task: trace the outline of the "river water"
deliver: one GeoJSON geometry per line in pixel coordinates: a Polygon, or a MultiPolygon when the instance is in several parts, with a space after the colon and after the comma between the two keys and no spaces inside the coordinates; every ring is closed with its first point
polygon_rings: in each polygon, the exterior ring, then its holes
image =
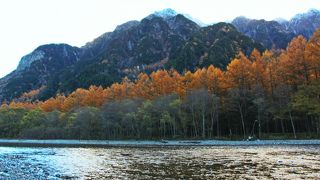
{"type": "Polygon", "coordinates": [[[268,145],[266,146],[196,146],[190,147],[186,146],[178,147],[116,147],[94,148],[56,148],[48,147],[44,148],[26,147],[0,147],[0,179],[292,179],[320,179],[320,145],[268,145]]]}

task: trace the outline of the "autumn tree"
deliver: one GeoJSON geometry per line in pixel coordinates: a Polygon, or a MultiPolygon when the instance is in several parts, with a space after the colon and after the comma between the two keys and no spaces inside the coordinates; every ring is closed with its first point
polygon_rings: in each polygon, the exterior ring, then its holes
{"type": "Polygon", "coordinates": [[[152,73],[150,76],[152,83],[153,88],[154,90],[155,96],[159,96],[169,94],[173,92],[174,92],[175,88],[174,86],[175,84],[173,81],[173,79],[169,73],[168,71],[164,70],[159,70],[157,71],[152,73]]]}
{"type": "Polygon", "coordinates": [[[38,96],[41,90],[42,91],[45,87],[43,86],[37,89],[32,90],[28,92],[23,93],[18,99],[19,101],[24,102],[30,102],[34,101],[38,99],[38,96]]]}
{"type": "Polygon", "coordinates": [[[250,95],[249,94],[254,82],[254,76],[252,68],[252,62],[242,53],[240,53],[236,59],[235,59],[228,65],[226,75],[226,82],[228,86],[230,89],[229,93],[230,99],[231,97],[230,102],[236,106],[233,107],[237,108],[240,116],[243,134],[244,138],[246,138],[246,123],[245,125],[247,113],[248,112],[249,100],[250,95]]]}
{"type": "Polygon", "coordinates": [[[155,91],[153,86],[152,81],[148,75],[144,73],[140,73],[142,74],[139,74],[138,78],[135,83],[134,86],[134,92],[133,92],[136,97],[138,97],[146,99],[152,99],[155,95],[155,91]]]}
{"type": "Polygon", "coordinates": [[[207,70],[207,88],[211,94],[221,95],[221,94],[223,90],[223,75],[224,75],[222,71],[218,68],[216,68],[212,65],[210,65],[207,70]]]}
{"type": "Polygon", "coordinates": [[[46,112],[50,112],[56,110],[60,111],[64,111],[63,106],[64,102],[66,98],[64,95],[58,95],[54,98],[51,98],[42,103],[40,106],[41,109],[46,112]]]}
{"type": "Polygon", "coordinates": [[[265,87],[267,92],[268,92],[272,99],[274,99],[274,89],[278,86],[280,79],[281,73],[280,75],[279,66],[279,62],[277,58],[275,56],[273,52],[267,50],[263,53],[262,58],[266,63],[265,72],[266,77],[265,81],[266,85],[265,87]]]}
{"type": "Polygon", "coordinates": [[[292,85],[296,90],[298,85],[303,84],[309,84],[310,82],[310,73],[312,68],[311,65],[311,61],[306,58],[305,57],[305,52],[307,43],[306,39],[302,36],[299,36],[295,38],[289,43],[287,50],[280,55],[280,64],[282,76],[284,78],[284,82],[289,85],[292,85]]]}
{"type": "Polygon", "coordinates": [[[266,89],[266,65],[267,65],[266,61],[264,61],[259,51],[255,49],[254,49],[252,53],[251,54],[250,59],[252,62],[252,66],[254,82],[255,86],[258,86],[264,88],[262,89],[266,89]]]}
{"type": "Polygon", "coordinates": [[[320,76],[320,29],[318,29],[312,36],[307,44],[305,51],[305,55],[306,61],[310,62],[311,64],[312,78],[314,79],[318,79],[320,76]]]}

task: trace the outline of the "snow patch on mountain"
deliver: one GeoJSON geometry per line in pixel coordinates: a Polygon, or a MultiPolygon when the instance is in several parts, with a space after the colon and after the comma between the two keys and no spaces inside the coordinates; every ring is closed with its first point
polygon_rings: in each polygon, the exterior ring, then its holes
{"type": "Polygon", "coordinates": [[[174,10],[170,8],[165,9],[160,11],[156,11],[155,13],[152,13],[156,16],[164,18],[164,19],[176,16],[178,13],[174,10]]]}

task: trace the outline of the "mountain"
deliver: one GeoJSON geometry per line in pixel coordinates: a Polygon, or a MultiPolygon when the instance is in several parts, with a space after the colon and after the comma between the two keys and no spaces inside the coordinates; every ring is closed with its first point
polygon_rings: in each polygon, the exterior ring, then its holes
{"type": "Polygon", "coordinates": [[[130,21],[118,26],[117,26],[115,30],[112,32],[108,32],[103,34],[91,42],[86,43],[85,46],[81,47],[82,50],[81,55],[81,59],[84,60],[82,59],[88,60],[93,59],[101,54],[107,47],[112,40],[116,38],[116,36],[122,32],[128,30],[133,27],[136,27],[139,23],[139,21],[130,21]]]}
{"type": "Polygon", "coordinates": [[[164,19],[173,17],[179,14],[174,10],[170,8],[166,8],[168,9],[164,9],[160,11],[157,11],[150,15],[153,16],[162,17],[164,19]]]}
{"type": "Polygon", "coordinates": [[[255,41],[260,43],[269,49],[274,48],[279,48],[283,49],[287,47],[287,45],[295,35],[294,33],[286,29],[286,27],[275,21],[258,20],[250,19],[243,17],[236,17],[232,22],[233,25],[236,26],[239,31],[250,37],[255,40],[255,41]]]}
{"type": "Polygon", "coordinates": [[[65,44],[50,44],[41,46],[36,49],[31,53],[21,58],[21,60],[16,70],[0,80],[0,98],[11,99],[20,96],[22,93],[32,89],[36,89],[40,87],[45,85],[54,75],[59,73],[65,69],[76,63],[80,59],[79,56],[81,51],[79,48],[75,47],[65,44]]]}
{"type": "Polygon", "coordinates": [[[284,49],[294,36],[301,35],[307,38],[310,38],[316,29],[320,28],[320,11],[313,9],[306,13],[295,15],[291,20],[287,21],[280,18],[276,20],[272,21],[261,20],[249,19],[242,16],[236,18],[231,22],[238,30],[263,45],[268,49],[273,48],[279,48],[284,49]]]}
{"type": "Polygon", "coordinates": [[[254,48],[255,48],[262,52],[265,48],[260,44],[256,43],[251,39],[244,35],[238,32],[235,27],[231,24],[225,23],[220,23],[210,26],[201,28],[199,31],[192,35],[190,39],[174,53],[173,52],[169,58],[170,60],[168,63],[169,65],[179,71],[188,70],[194,70],[198,67],[206,67],[212,64],[217,67],[224,69],[229,63],[232,58],[240,51],[241,51],[249,55],[254,48]]]}
{"type": "MultiPolygon", "coordinates": [[[[178,13],[174,10],[170,8],[166,8],[168,9],[165,9],[161,11],[157,11],[149,16],[153,17],[156,16],[161,17],[165,19],[167,19],[174,16],[178,15],[180,13],[178,13]]],[[[182,15],[188,19],[192,21],[198,25],[202,27],[207,25],[206,24],[199,20],[195,18],[188,14],[180,14],[182,15]]]]}
{"type": "MultiPolygon", "coordinates": [[[[54,78],[52,85],[46,89],[53,92],[47,94],[44,98],[50,97],[57,92],[63,92],[68,93],[79,87],[88,87],[91,85],[101,85],[106,86],[116,81],[119,81],[126,76],[134,80],[140,72],[151,72],[158,69],[167,68],[174,68],[180,71],[186,69],[193,70],[199,67],[203,67],[213,63],[219,67],[224,68],[236,54],[240,50],[250,53],[255,48],[263,50],[263,47],[259,44],[255,43],[249,38],[240,33],[230,24],[223,23],[204,28],[199,27],[198,25],[182,15],[178,14],[170,17],[149,16],[138,23],[127,28],[117,29],[108,35],[108,39],[105,43],[105,49],[89,61],[84,59],[58,76],[54,78]],[[56,92],[51,90],[56,88],[56,92]],[[213,61],[216,57],[217,61],[213,61]]],[[[89,44],[101,44],[98,42],[94,41],[89,44]]]]}
{"type": "Polygon", "coordinates": [[[150,73],[158,69],[174,68],[181,72],[185,70],[194,70],[200,67],[206,67],[212,64],[220,68],[224,69],[240,50],[248,55],[255,48],[262,52],[266,48],[277,47],[282,48],[295,35],[285,26],[275,21],[251,20],[244,18],[239,18],[233,21],[233,24],[225,23],[218,23],[210,26],[202,27],[188,18],[171,10],[167,10],[149,15],[140,21],[130,21],[119,26],[112,32],[108,32],[79,48],[63,44],[52,44],[40,46],[30,54],[23,57],[15,71],[0,80],[0,101],[11,100],[18,97],[24,92],[43,87],[38,98],[43,100],[51,97],[58,93],[68,94],[78,88],[87,88],[91,85],[97,85],[108,86],[115,82],[119,82],[124,77],[128,77],[133,80],[142,72],[150,73]]]}
{"type": "Polygon", "coordinates": [[[312,9],[305,13],[299,14],[293,17],[290,21],[286,22],[282,22],[282,25],[286,27],[287,29],[291,31],[297,35],[302,35],[307,38],[309,39],[312,35],[316,29],[320,28],[320,11],[315,9],[312,9]]]}
{"type": "MultiPolygon", "coordinates": [[[[86,45],[83,49],[88,52],[98,52],[95,56],[90,57],[86,56],[82,57],[80,62],[65,71],[54,78],[52,85],[46,89],[57,89],[57,91],[68,93],[79,87],[88,87],[91,85],[101,85],[106,86],[116,81],[120,81],[122,77],[127,76],[133,79],[137,76],[139,72],[150,70],[151,71],[159,68],[163,68],[167,58],[176,48],[183,44],[188,36],[199,29],[198,25],[180,15],[165,19],[158,16],[148,17],[142,20],[137,24],[126,26],[121,25],[117,27],[114,32],[109,33],[104,37],[105,41],[100,41],[100,38],[86,45]],[[100,46],[103,46],[102,51],[100,46]]],[[[56,93],[49,93],[48,96],[56,93]]]]}

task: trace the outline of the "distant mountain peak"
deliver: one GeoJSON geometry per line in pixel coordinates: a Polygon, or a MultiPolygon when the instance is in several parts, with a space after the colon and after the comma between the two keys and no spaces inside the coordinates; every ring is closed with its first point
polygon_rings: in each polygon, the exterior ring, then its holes
{"type": "Polygon", "coordinates": [[[75,47],[69,46],[71,45],[60,43],[62,44],[50,44],[42,45],[38,47],[32,52],[22,57],[20,61],[16,70],[19,71],[25,70],[25,69],[30,67],[33,62],[39,61],[45,58],[51,54],[52,56],[52,52],[54,54],[57,52],[61,52],[61,57],[65,57],[70,56],[70,54],[74,55],[74,52],[72,51],[76,51],[77,48],[75,47]]]}
{"type": "Polygon", "coordinates": [[[242,19],[251,20],[245,16],[239,16],[234,19],[242,19]]]}
{"type": "Polygon", "coordinates": [[[301,13],[296,15],[291,19],[299,19],[312,16],[318,16],[320,15],[320,11],[316,9],[310,9],[310,10],[304,13],[301,13]]]}
{"type": "Polygon", "coordinates": [[[280,18],[276,18],[272,21],[275,21],[281,24],[286,23],[289,21],[283,18],[279,17],[280,18]]]}
{"type": "Polygon", "coordinates": [[[156,11],[152,14],[147,17],[147,18],[151,19],[149,18],[156,17],[160,17],[166,20],[176,16],[180,14],[181,15],[197,24],[198,25],[202,27],[209,25],[204,23],[203,22],[195,18],[188,14],[185,14],[179,13],[174,10],[170,8],[165,8],[167,9],[164,9],[160,11],[156,11]]]}
{"type": "Polygon", "coordinates": [[[313,9],[308,9],[310,10],[306,13],[311,14],[316,14],[320,13],[320,11],[317,9],[311,8],[313,9]]]}
{"type": "Polygon", "coordinates": [[[170,8],[166,8],[168,9],[162,9],[164,10],[154,12],[153,15],[164,18],[168,18],[173,17],[179,14],[174,10],[170,8]]]}
{"type": "Polygon", "coordinates": [[[239,16],[235,18],[232,22],[232,24],[236,23],[240,23],[243,24],[244,22],[244,24],[248,23],[251,19],[248,18],[244,16],[239,16]]]}
{"type": "Polygon", "coordinates": [[[316,9],[311,9],[307,12],[298,14],[292,18],[289,22],[287,26],[288,29],[292,31],[296,34],[298,35],[302,35],[307,38],[310,38],[315,30],[318,28],[320,28],[320,11],[316,9]]]}

